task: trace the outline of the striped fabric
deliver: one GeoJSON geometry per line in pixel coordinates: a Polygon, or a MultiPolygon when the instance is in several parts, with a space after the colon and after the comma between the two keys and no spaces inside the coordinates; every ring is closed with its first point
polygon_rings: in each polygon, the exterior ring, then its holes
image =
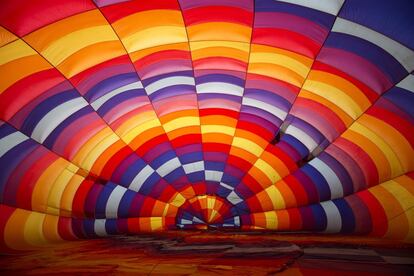
{"type": "Polygon", "coordinates": [[[89,237],[190,228],[203,229],[228,228],[354,233],[414,242],[414,36],[413,3],[409,1],[341,0],[308,1],[298,0],[158,0],[154,1],[104,0],[31,1],[21,0],[0,2],[0,248],[21,249],[40,243],[89,237]]]}

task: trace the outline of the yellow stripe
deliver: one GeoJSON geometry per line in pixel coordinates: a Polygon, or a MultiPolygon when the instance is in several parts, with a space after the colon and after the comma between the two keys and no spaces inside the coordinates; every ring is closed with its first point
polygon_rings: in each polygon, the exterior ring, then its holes
{"type": "Polygon", "coordinates": [[[306,77],[310,69],[310,63],[306,64],[303,63],[298,60],[278,51],[279,52],[266,53],[268,52],[252,52],[250,56],[250,63],[268,63],[278,65],[287,68],[292,71],[304,78],[306,77]]]}
{"type": "Polygon", "coordinates": [[[163,227],[163,219],[160,217],[151,217],[150,220],[151,225],[151,229],[152,231],[161,230],[163,227]]]}
{"type": "Polygon", "coordinates": [[[303,85],[303,89],[322,97],[339,107],[351,117],[355,120],[359,115],[363,113],[362,107],[357,104],[354,99],[339,89],[331,85],[321,82],[307,79],[303,85]]]}
{"type": "Polygon", "coordinates": [[[158,118],[156,114],[153,110],[148,111],[140,112],[124,121],[115,131],[118,135],[122,137],[126,135],[129,132],[138,126],[146,122],[153,120],[158,120],[158,118]]]}
{"type": "Polygon", "coordinates": [[[368,114],[364,114],[357,120],[361,123],[368,126],[373,132],[381,134],[381,138],[386,142],[398,158],[400,164],[404,171],[405,172],[414,170],[414,149],[402,134],[396,129],[392,126],[378,118],[372,116],[368,114]]]}
{"type": "Polygon", "coordinates": [[[218,47],[229,48],[237,49],[241,51],[246,52],[248,53],[250,48],[248,44],[242,42],[228,41],[198,41],[194,42],[190,42],[190,47],[192,51],[201,50],[208,48],[218,47]]]}
{"type": "Polygon", "coordinates": [[[86,158],[82,161],[83,168],[87,170],[91,170],[95,162],[103,152],[109,148],[113,144],[119,141],[119,137],[114,133],[113,133],[103,139],[87,154],[86,158]]]}
{"type": "Polygon", "coordinates": [[[109,127],[105,127],[97,133],[92,137],[84,144],[82,146],[78,151],[73,158],[72,162],[79,165],[83,168],[81,164],[82,164],[84,159],[85,160],[88,156],[89,154],[98,143],[103,140],[107,137],[111,135],[113,133],[112,131],[109,127]]]}
{"type": "Polygon", "coordinates": [[[235,132],[235,128],[227,126],[219,125],[201,125],[201,133],[203,134],[212,133],[216,133],[225,134],[231,136],[233,136],[235,132]]]}
{"type": "Polygon", "coordinates": [[[45,212],[47,209],[49,193],[53,187],[56,181],[65,169],[68,164],[68,161],[62,158],[59,158],[51,164],[44,170],[42,174],[36,182],[33,190],[32,197],[32,210],[34,211],[45,212]]]}
{"type": "Polygon", "coordinates": [[[238,137],[234,137],[232,144],[232,146],[234,146],[244,150],[258,157],[263,153],[264,149],[257,144],[250,140],[244,138],[238,137]]]}
{"type": "Polygon", "coordinates": [[[273,185],[265,189],[265,190],[272,202],[274,210],[284,209],[285,208],[285,204],[284,199],[282,195],[278,189],[273,185]]]}
{"type": "Polygon", "coordinates": [[[188,36],[191,41],[215,41],[219,40],[232,41],[236,41],[241,42],[250,43],[251,33],[251,28],[247,26],[239,24],[234,23],[222,22],[210,22],[193,25],[187,27],[188,36]]]}
{"type": "Polygon", "coordinates": [[[45,218],[46,215],[38,212],[31,212],[27,219],[24,229],[24,233],[25,239],[28,243],[33,245],[36,246],[47,245],[47,241],[44,235],[43,230],[43,222],[45,218]]]}
{"type": "Polygon", "coordinates": [[[0,47],[6,45],[6,44],[18,39],[18,37],[13,34],[12,33],[8,31],[4,28],[0,26],[0,47]]]}
{"type": "Polygon", "coordinates": [[[277,229],[278,225],[278,221],[277,217],[276,212],[272,211],[268,212],[264,212],[265,217],[266,221],[266,227],[267,229],[271,229],[273,230],[277,229]]]}
{"type": "Polygon", "coordinates": [[[366,137],[380,149],[385,156],[390,166],[391,170],[391,176],[389,177],[394,177],[403,173],[405,173],[396,154],[388,144],[376,133],[366,126],[363,125],[358,121],[351,125],[350,129],[366,137]]]}
{"type": "Polygon", "coordinates": [[[123,42],[126,48],[129,53],[140,50],[156,46],[176,43],[183,42],[187,42],[187,37],[186,32],[184,27],[166,26],[161,26],[159,27],[154,27],[143,30],[130,35],[122,39],[123,42]]]}
{"type": "Polygon", "coordinates": [[[153,119],[139,125],[131,130],[126,134],[123,136],[122,137],[123,141],[124,141],[128,144],[135,138],[139,135],[145,131],[156,127],[161,126],[160,121],[157,119],[153,119]]]}
{"type": "Polygon", "coordinates": [[[180,11],[172,10],[149,10],[145,11],[142,11],[126,16],[115,22],[112,24],[121,38],[127,37],[139,31],[155,27],[166,26],[179,26],[184,27],[184,24],[181,13],[180,11]]]}
{"type": "Polygon", "coordinates": [[[42,54],[55,66],[59,65],[63,61],[68,57],[74,53],[85,47],[101,42],[108,41],[114,41],[119,39],[117,37],[109,25],[104,26],[97,26],[76,31],[64,36],[59,39],[55,41],[42,51],[42,54]]]}
{"type": "Polygon", "coordinates": [[[48,198],[48,204],[47,213],[50,214],[59,215],[60,213],[61,201],[63,193],[74,175],[74,173],[69,170],[65,169],[59,176],[51,188],[48,198]]]}
{"type": "Polygon", "coordinates": [[[19,40],[13,42],[0,48],[0,66],[17,59],[33,55],[37,55],[37,53],[23,41],[19,39],[19,40]]]}
{"type": "Polygon", "coordinates": [[[259,159],[255,162],[254,167],[255,167],[264,173],[271,181],[273,183],[281,179],[281,178],[277,171],[265,161],[263,159],[259,159]]]}
{"type": "Polygon", "coordinates": [[[166,132],[170,132],[177,129],[190,126],[196,126],[200,125],[200,122],[199,117],[194,117],[186,116],[188,117],[183,117],[172,120],[167,123],[166,123],[163,125],[166,132]]]}
{"type": "Polygon", "coordinates": [[[69,183],[66,186],[62,194],[60,202],[60,215],[66,216],[70,216],[72,211],[72,208],[73,200],[78,189],[81,184],[84,180],[85,178],[79,175],[74,174],[69,183]]]}

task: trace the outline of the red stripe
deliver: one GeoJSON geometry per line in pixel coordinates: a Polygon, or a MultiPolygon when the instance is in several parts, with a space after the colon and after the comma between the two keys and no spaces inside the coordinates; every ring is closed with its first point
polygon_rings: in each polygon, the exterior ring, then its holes
{"type": "Polygon", "coordinates": [[[118,20],[132,14],[139,12],[150,10],[159,10],[163,9],[172,10],[180,10],[179,2],[176,0],[149,1],[136,0],[130,1],[108,6],[101,8],[101,10],[110,23],[113,23],[118,20]]]}
{"type": "Polygon", "coordinates": [[[318,70],[327,72],[339,77],[343,78],[349,81],[359,88],[367,97],[371,102],[371,103],[375,101],[378,97],[377,93],[362,82],[354,78],[340,70],[336,69],[336,68],[329,65],[323,63],[319,61],[315,61],[312,67],[312,70],[318,70]]]}
{"type": "Polygon", "coordinates": [[[355,194],[362,200],[369,210],[371,217],[372,225],[372,229],[371,233],[373,236],[377,236],[381,237],[385,235],[388,229],[388,222],[386,214],[382,205],[367,189],[363,191],[355,194]]]}
{"type": "Polygon", "coordinates": [[[0,95],[0,118],[7,121],[20,110],[25,106],[36,99],[43,94],[49,89],[58,84],[64,81],[64,79],[58,71],[54,68],[52,69],[45,70],[37,72],[16,82],[2,93],[0,95]]]}
{"type": "Polygon", "coordinates": [[[11,1],[2,1],[0,12],[0,24],[19,36],[23,36],[34,30],[70,16],[96,8],[92,1],[88,0],[67,0],[63,1],[49,0],[36,1],[30,0],[15,0],[11,1]]]}
{"type": "Polygon", "coordinates": [[[321,45],[302,34],[287,30],[283,29],[269,28],[255,28],[253,34],[252,39],[252,43],[257,44],[262,44],[280,48],[288,50],[297,53],[301,54],[310,58],[314,59],[319,51],[321,45]]]}
{"type": "Polygon", "coordinates": [[[183,11],[183,15],[185,22],[187,26],[203,23],[218,22],[227,22],[251,26],[253,22],[253,13],[240,8],[221,6],[209,6],[207,7],[201,7],[189,9],[183,11]]]}

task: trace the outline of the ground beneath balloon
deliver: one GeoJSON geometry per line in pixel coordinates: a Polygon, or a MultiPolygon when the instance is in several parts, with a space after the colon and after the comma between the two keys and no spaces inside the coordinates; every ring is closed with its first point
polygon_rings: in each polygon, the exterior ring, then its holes
{"type": "Polygon", "coordinates": [[[84,241],[76,241],[53,245],[37,250],[0,256],[0,275],[26,275],[77,274],[104,273],[102,274],[165,275],[272,275],[276,274],[287,275],[414,275],[414,246],[387,240],[353,236],[294,234],[250,233],[228,232],[175,231],[161,234],[117,237],[84,241]]]}

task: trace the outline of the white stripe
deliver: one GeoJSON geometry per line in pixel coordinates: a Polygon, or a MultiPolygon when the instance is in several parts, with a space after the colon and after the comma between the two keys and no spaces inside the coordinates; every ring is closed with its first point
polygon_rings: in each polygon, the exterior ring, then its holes
{"type": "Polygon", "coordinates": [[[193,224],[193,221],[185,219],[181,219],[181,223],[182,225],[186,225],[191,224],[189,225],[193,224]]]}
{"type": "Polygon", "coordinates": [[[89,104],[82,98],[76,98],[71,100],[57,106],[48,112],[38,123],[33,131],[31,137],[42,144],[46,139],[53,131],[57,127],[65,120],[70,116],[78,111],[89,104]]]}
{"type": "Polygon", "coordinates": [[[221,182],[220,181],[220,185],[225,188],[230,190],[234,190],[235,189],[231,186],[225,183],[221,182]]]}
{"type": "Polygon", "coordinates": [[[156,170],[158,174],[162,177],[166,176],[167,175],[182,165],[177,157],[174,158],[168,161],[161,166],[156,170]]]}
{"type": "Polygon", "coordinates": [[[338,209],[335,204],[331,201],[324,201],[326,202],[321,202],[320,204],[324,210],[327,217],[327,225],[325,231],[325,232],[330,233],[336,233],[340,231],[342,226],[342,222],[340,213],[338,209]]]}
{"type": "Polygon", "coordinates": [[[183,167],[186,174],[195,173],[193,172],[203,171],[205,169],[204,165],[204,161],[199,161],[191,163],[187,164],[184,164],[183,167]]]}
{"type": "Polygon", "coordinates": [[[219,171],[210,170],[206,170],[205,173],[205,180],[208,181],[215,181],[220,182],[222,178],[223,174],[223,172],[219,171]]]}
{"type": "Polygon", "coordinates": [[[283,120],[286,117],[287,113],[279,108],[270,104],[255,99],[244,97],[242,103],[244,105],[245,105],[261,109],[266,111],[274,115],[283,120]]]}
{"type": "Polygon", "coordinates": [[[240,226],[240,218],[241,217],[237,216],[235,217],[234,218],[234,222],[236,226],[240,226]]]}
{"type": "Polygon", "coordinates": [[[108,232],[107,234],[105,226],[106,222],[106,219],[95,219],[94,224],[94,231],[96,235],[101,237],[108,236],[108,232]]]}
{"type": "Polygon", "coordinates": [[[243,201],[233,190],[227,197],[227,200],[233,204],[234,205],[235,205],[243,201]]]}
{"type": "Polygon", "coordinates": [[[159,90],[166,87],[177,85],[195,85],[194,78],[192,77],[180,76],[177,76],[173,77],[168,77],[154,82],[145,87],[146,90],[148,95],[150,95],[159,90]]]}
{"type": "Polygon", "coordinates": [[[197,217],[193,217],[193,221],[199,223],[206,223],[203,221],[197,217]]]}
{"type": "Polygon", "coordinates": [[[414,69],[414,51],[410,49],[396,41],[380,33],[361,25],[342,18],[337,18],[333,27],[331,31],[352,35],[368,41],[372,43],[385,50],[397,60],[398,60],[400,64],[404,66],[407,71],[410,72],[414,69]]]}
{"type": "Polygon", "coordinates": [[[300,129],[292,125],[289,125],[287,128],[285,133],[291,135],[300,141],[307,147],[310,152],[314,150],[317,146],[317,143],[306,133],[300,129]]]}
{"type": "Polygon", "coordinates": [[[197,93],[201,94],[206,93],[214,93],[225,94],[229,95],[242,96],[244,91],[243,87],[236,85],[223,82],[207,82],[209,83],[205,83],[196,85],[197,93]]]}
{"type": "Polygon", "coordinates": [[[411,92],[414,92],[414,75],[410,74],[395,86],[402,88],[411,92]]]}
{"type": "Polygon", "coordinates": [[[139,191],[141,187],[144,183],[155,171],[153,168],[148,165],[146,165],[134,178],[131,182],[129,189],[137,192],[139,191]]]}
{"type": "Polygon", "coordinates": [[[319,174],[320,172],[327,182],[329,186],[331,195],[331,199],[341,198],[343,195],[343,188],[341,184],[340,180],[332,169],[321,160],[319,158],[315,158],[308,163],[312,166],[319,172],[319,174]]]}
{"type": "Polygon", "coordinates": [[[306,7],[317,10],[334,15],[337,15],[339,11],[345,0],[277,0],[280,2],[284,2],[298,5],[306,7]]]}
{"type": "Polygon", "coordinates": [[[142,86],[141,82],[138,81],[118,88],[106,94],[92,102],[91,105],[95,110],[97,110],[105,103],[115,96],[122,93],[127,91],[130,90],[142,88],[142,86]]]}
{"type": "Polygon", "coordinates": [[[20,132],[17,131],[17,132],[12,133],[0,139],[0,158],[4,155],[10,150],[19,144],[29,139],[30,138],[20,132]]]}
{"type": "Polygon", "coordinates": [[[127,189],[119,185],[115,187],[115,188],[110,195],[107,202],[106,207],[106,218],[117,218],[119,205],[121,200],[127,189]]]}

